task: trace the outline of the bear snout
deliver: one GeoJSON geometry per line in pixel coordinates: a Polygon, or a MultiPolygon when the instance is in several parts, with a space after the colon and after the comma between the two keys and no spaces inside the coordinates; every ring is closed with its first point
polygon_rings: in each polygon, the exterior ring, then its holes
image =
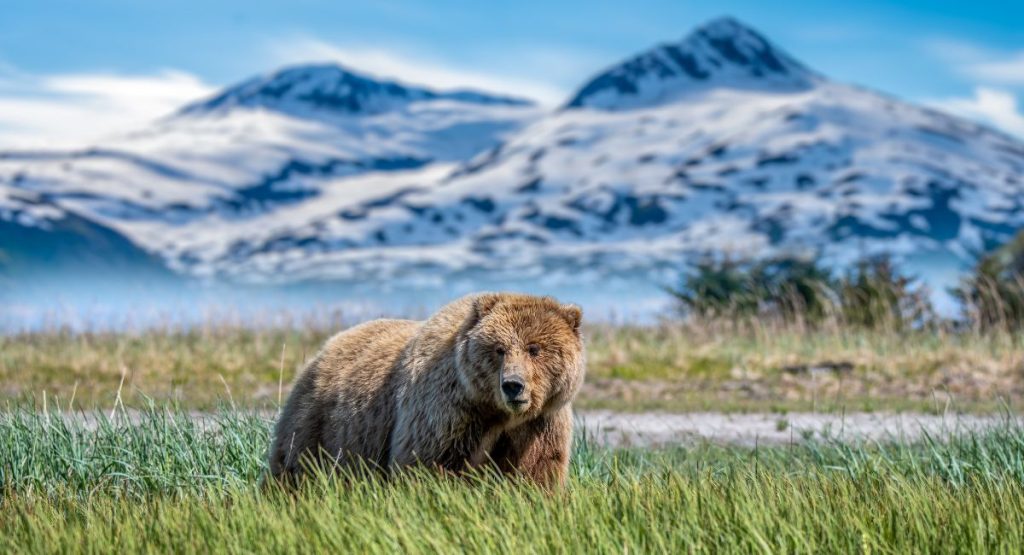
{"type": "Polygon", "coordinates": [[[526,398],[524,394],[526,389],[525,381],[520,376],[512,375],[510,376],[504,376],[501,383],[501,389],[506,401],[511,404],[516,405],[526,403],[526,398]]]}

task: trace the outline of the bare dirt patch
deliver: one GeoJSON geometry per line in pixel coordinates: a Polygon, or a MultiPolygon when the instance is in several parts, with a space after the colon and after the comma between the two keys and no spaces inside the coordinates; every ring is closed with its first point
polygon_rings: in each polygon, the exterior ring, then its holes
{"type": "Polygon", "coordinates": [[[1002,415],[937,415],[917,413],[856,413],[846,414],[792,413],[784,415],[767,413],[733,414],[711,413],[625,413],[609,411],[586,411],[577,414],[581,428],[588,437],[599,444],[614,447],[664,447],[706,441],[715,443],[751,446],[762,444],[785,444],[819,440],[860,441],[915,440],[926,434],[940,438],[956,432],[976,431],[1007,424],[1021,419],[1002,415]]]}

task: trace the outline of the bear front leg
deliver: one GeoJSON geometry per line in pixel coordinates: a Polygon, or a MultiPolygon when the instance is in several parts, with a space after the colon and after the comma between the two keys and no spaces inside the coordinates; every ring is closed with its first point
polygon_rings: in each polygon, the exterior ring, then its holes
{"type": "Polygon", "coordinates": [[[268,454],[267,469],[270,477],[284,483],[294,484],[309,467],[319,462],[322,447],[321,442],[324,417],[314,398],[316,387],[317,361],[314,361],[299,377],[279,417],[275,428],[273,441],[268,454]]]}
{"type": "Polygon", "coordinates": [[[568,470],[572,436],[572,414],[570,406],[566,406],[556,412],[523,425],[507,432],[507,444],[501,453],[496,453],[496,461],[503,472],[519,475],[548,489],[553,489],[564,485],[568,470]]]}
{"type": "Polygon", "coordinates": [[[451,440],[444,437],[441,432],[447,428],[437,423],[450,421],[445,414],[432,418],[413,403],[400,404],[395,426],[391,435],[388,466],[390,473],[405,467],[422,465],[444,469],[449,466],[443,454],[451,440]]]}

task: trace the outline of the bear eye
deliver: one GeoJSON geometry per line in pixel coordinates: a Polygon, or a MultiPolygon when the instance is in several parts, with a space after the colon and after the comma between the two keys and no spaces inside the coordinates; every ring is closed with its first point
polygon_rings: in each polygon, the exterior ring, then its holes
{"type": "Polygon", "coordinates": [[[536,357],[540,354],[541,348],[538,344],[529,344],[527,349],[531,357],[536,357]]]}
{"type": "Polygon", "coordinates": [[[495,348],[495,353],[499,356],[505,356],[507,350],[503,347],[499,346],[495,348]]]}

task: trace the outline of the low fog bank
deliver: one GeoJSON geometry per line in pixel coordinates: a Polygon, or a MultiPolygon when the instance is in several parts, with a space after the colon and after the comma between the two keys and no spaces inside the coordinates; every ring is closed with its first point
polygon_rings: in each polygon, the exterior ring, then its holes
{"type": "Polygon", "coordinates": [[[581,304],[589,321],[651,323],[671,312],[671,300],[657,283],[617,281],[580,286],[558,285],[521,281],[462,280],[430,285],[402,285],[383,283],[309,283],[285,286],[258,286],[125,276],[121,278],[66,275],[59,279],[39,280],[0,288],[0,332],[5,334],[48,329],[68,329],[76,331],[135,331],[155,327],[186,327],[210,324],[236,324],[248,326],[300,325],[310,321],[334,323],[345,325],[379,317],[423,318],[454,298],[476,291],[503,290],[554,296],[563,301],[581,304]]]}

